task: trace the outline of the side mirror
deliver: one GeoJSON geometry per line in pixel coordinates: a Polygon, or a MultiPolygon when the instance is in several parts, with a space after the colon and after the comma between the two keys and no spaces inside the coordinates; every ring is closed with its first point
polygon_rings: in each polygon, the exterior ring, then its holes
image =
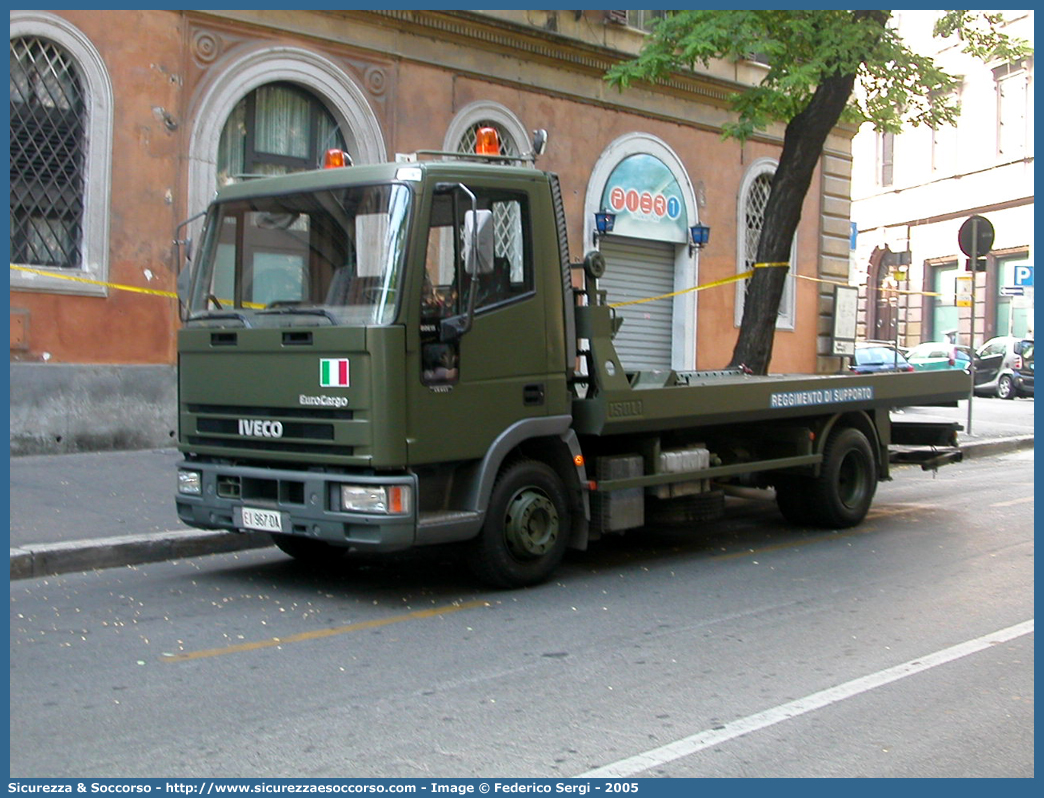
{"type": "Polygon", "coordinates": [[[532,154],[534,159],[544,154],[548,139],[548,132],[544,129],[538,129],[533,131],[532,150],[532,154]]]}
{"type": "Polygon", "coordinates": [[[186,307],[189,303],[192,278],[192,271],[188,268],[184,268],[179,273],[176,280],[176,291],[179,301],[186,307]]]}
{"type": "Polygon", "coordinates": [[[179,224],[175,229],[173,242],[174,248],[174,268],[177,274],[176,283],[176,290],[180,304],[180,315],[183,322],[186,317],[186,311],[189,301],[193,271],[191,267],[192,253],[192,237],[179,238],[180,232],[197,219],[205,216],[205,211],[193,216],[179,224]]]}
{"type": "Polygon", "coordinates": [[[472,276],[491,274],[494,270],[494,224],[492,210],[472,210],[466,212],[464,218],[464,260],[467,273],[472,276]]]}

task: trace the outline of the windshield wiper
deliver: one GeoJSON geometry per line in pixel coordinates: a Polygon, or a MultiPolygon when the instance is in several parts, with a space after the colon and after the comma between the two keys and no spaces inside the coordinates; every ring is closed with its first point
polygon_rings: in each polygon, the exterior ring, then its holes
{"type": "Polygon", "coordinates": [[[217,312],[205,312],[191,316],[189,321],[205,321],[227,319],[232,319],[240,321],[247,328],[251,327],[248,317],[241,313],[234,311],[219,311],[217,312]]]}
{"type": "Polygon", "coordinates": [[[334,325],[338,325],[338,320],[330,311],[323,308],[288,306],[280,306],[257,311],[257,315],[306,315],[321,316],[327,318],[334,325]]]}

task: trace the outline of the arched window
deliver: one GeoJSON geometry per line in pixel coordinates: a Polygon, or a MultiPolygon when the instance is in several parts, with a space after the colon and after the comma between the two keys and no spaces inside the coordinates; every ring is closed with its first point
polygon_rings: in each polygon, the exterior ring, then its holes
{"type": "Polygon", "coordinates": [[[290,83],[273,83],[259,87],[242,98],[235,106],[222,131],[218,151],[218,182],[224,183],[243,175],[274,175],[317,168],[326,150],[333,148],[346,149],[345,140],[334,118],[321,102],[308,92],[290,83]]]}
{"type": "Polygon", "coordinates": [[[10,40],[11,134],[11,254],[15,263],[66,268],[80,267],[84,200],[84,167],[86,112],[84,89],[73,61],[64,49],[45,39],[37,37],[18,37],[10,40]]]}
{"type": "MultiPolygon", "coordinates": [[[[768,159],[761,159],[752,165],[740,189],[737,258],[737,272],[744,272],[754,267],[758,245],[765,218],[765,211],[777,163],[768,159]]],[[[779,308],[776,329],[793,330],[795,309],[795,271],[794,248],[792,244],[790,264],[779,308]]],[[[737,284],[735,320],[737,326],[741,325],[746,289],[746,281],[737,284]]]]}
{"type": "Polygon", "coordinates": [[[40,270],[35,274],[11,270],[11,288],[104,296],[107,276],[109,181],[112,133],[112,88],[100,56],[83,34],[60,17],[43,12],[12,12],[10,42],[10,250],[12,264],[40,270]],[[79,272],[97,282],[89,283],[49,276],[79,272]]]}

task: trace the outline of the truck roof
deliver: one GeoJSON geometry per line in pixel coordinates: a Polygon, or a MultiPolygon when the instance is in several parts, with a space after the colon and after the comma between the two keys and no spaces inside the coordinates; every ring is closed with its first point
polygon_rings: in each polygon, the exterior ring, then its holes
{"type": "Polygon", "coordinates": [[[324,190],[340,186],[373,184],[394,181],[416,181],[418,174],[434,179],[441,177],[466,180],[468,175],[487,177],[493,175],[538,179],[545,173],[532,168],[501,163],[460,160],[440,160],[373,164],[313,170],[269,177],[251,178],[220,188],[215,199],[220,202],[254,197],[324,190]]]}

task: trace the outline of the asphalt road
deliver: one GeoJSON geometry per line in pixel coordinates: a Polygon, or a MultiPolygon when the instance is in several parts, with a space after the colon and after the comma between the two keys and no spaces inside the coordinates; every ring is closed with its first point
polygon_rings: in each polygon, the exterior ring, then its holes
{"type": "Polygon", "coordinates": [[[479,591],[455,559],[411,556],[375,565],[337,565],[316,573],[270,549],[18,581],[11,584],[11,776],[413,777],[526,776],[841,776],[1005,777],[1034,775],[1033,451],[951,465],[937,475],[909,469],[881,487],[869,520],[841,534],[786,526],[769,500],[731,505],[729,518],[703,529],[630,534],[569,558],[555,582],[519,592],[479,591]]]}

